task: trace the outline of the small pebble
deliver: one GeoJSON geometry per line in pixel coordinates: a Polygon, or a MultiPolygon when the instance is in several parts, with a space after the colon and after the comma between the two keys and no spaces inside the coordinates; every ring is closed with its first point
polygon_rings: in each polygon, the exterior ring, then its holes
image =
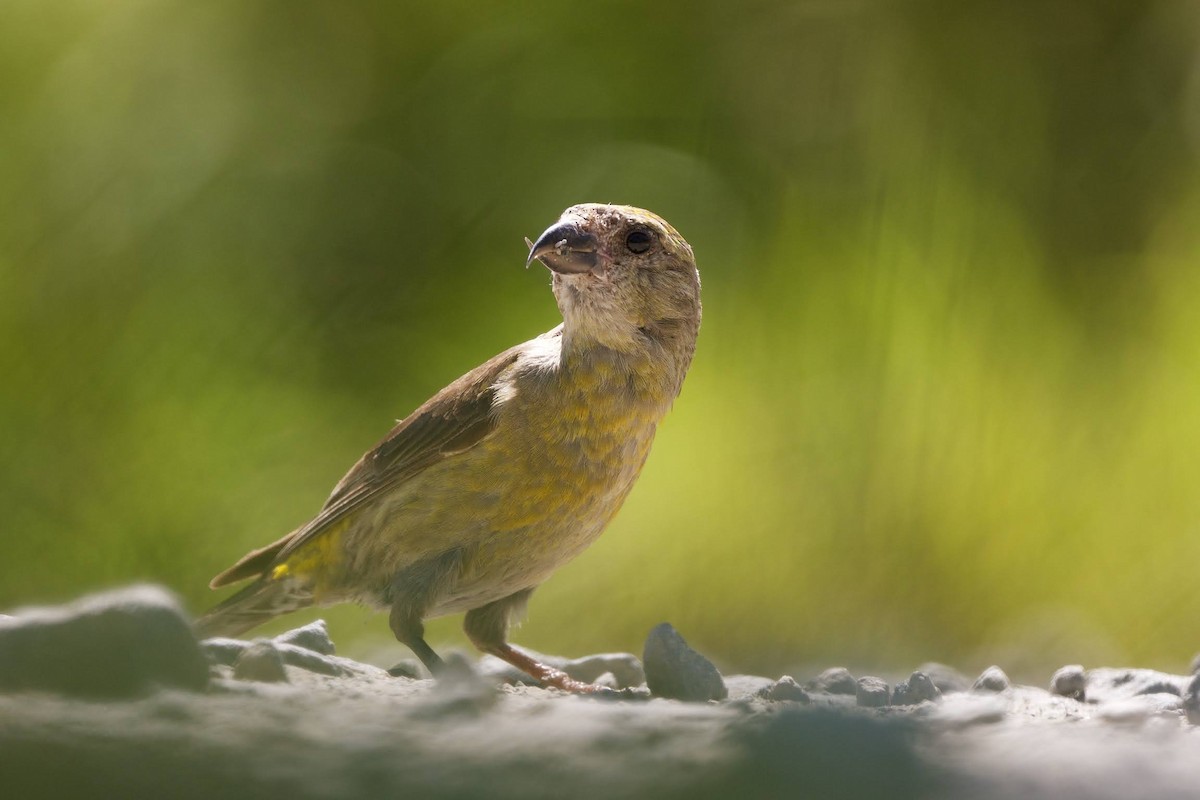
{"type": "Polygon", "coordinates": [[[283,656],[270,640],[253,641],[242,653],[234,665],[233,673],[235,679],[268,683],[288,682],[283,656]]]}
{"type": "Polygon", "coordinates": [[[762,695],[765,699],[773,701],[788,701],[806,704],[810,702],[810,698],[807,692],[790,676],[783,676],[766,689],[762,695]]]}
{"type": "Polygon", "coordinates": [[[614,690],[619,690],[623,688],[616,677],[612,672],[605,672],[595,678],[595,679],[589,682],[598,687],[614,690]]]}
{"type": "Polygon", "coordinates": [[[726,699],[727,689],[719,671],[708,659],[688,646],[682,636],[668,623],[662,623],[654,628],[648,636],[644,647],[643,662],[647,684],[653,696],[696,702],[726,699]]]}
{"type": "Polygon", "coordinates": [[[637,687],[645,683],[645,673],[641,661],[631,653],[604,653],[563,661],[556,665],[574,679],[589,683],[596,683],[605,673],[610,675],[619,689],[637,687]]]}
{"type": "Polygon", "coordinates": [[[1070,698],[1081,702],[1085,701],[1086,675],[1082,665],[1067,665],[1059,669],[1053,674],[1050,685],[1050,691],[1054,694],[1070,698]]]}
{"type": "Polygon", "coordinates": [[[973,684],[972,690],[978,692],[992,692],[996,693],[1005,691],[1011,687],[1011,683],[1008,677],[1000,667],[994,665],[987,668],[973,684]]]}
{"type": "Polygon", "coordinates": [[[335,647],[329,636],[327,626],[323,619],[318,619],[304,626],[287,631],[273,638],[276,643],[287,644],[302,648],[323,655],[335,655],[335,647]]]}
{"type": "Polygon", "coordinates": [[[856,695],[858,690],[858,684],[855,678],[845,667],[834,667],[824,671],[815,678],[809,681],[806,687],[809,691],[843,695],[856,695]]]}
{"type": "Polygon", "coordinates": [[[865,676],[856,681],[856,697],[857,705],[863,707],[884,707],[889,704],[890,696],[890,691],[888,683],[879,677],[865,676]]]}
{"type": "Polygon", "coordinates": [[[326,656],[307,648],[276,641],[274,643],[275,649],[279,652],[285,664],[298,667],[311,672],[337,677],[345,676],[346,672],[332,656],[326,656]]]}
{"type": "Polygon", "coordinates": [[[894,689],[892,701],[893,705],[915,705],[925,701],[936,701],[941,699],[941,693],[928,676],[923,672],[915,671],[906,682],[898,683],[894,689]]]}
{"type": "Polygon", "coordinates": [[[399,662],[387,669],[388,674],[394,677],[401,677],[415,680],[421,678],[421,672],[417,662],[411,659],[406,659],[399,662]]]}
{"type": "Polygon", "coordinates": [[[216,637],[203,640],[198,644],[211,663],[228,666],[232,666],[249,645],[247,641],[237,639],[221,637],[216,637]]]}

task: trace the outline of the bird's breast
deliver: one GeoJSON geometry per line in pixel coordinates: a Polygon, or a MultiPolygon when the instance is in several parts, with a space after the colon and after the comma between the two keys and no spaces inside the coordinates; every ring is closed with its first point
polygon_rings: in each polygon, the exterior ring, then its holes
{"type": "Polygon", "coordinates": [[[649,453],[657,426],[666,408],[638,395],[625,375],[593,371],[532,379],[515,391],[501,412],[496,434],[481,444],[478,456],[487,465],[476,474],[479,482],[474,491],[494,494],[487,518],[479,521],[488,528],[471,549],[462,574],[443,611],[465,609],[538,584],[590,545],[611,521],[632,488],[649,453]]]}

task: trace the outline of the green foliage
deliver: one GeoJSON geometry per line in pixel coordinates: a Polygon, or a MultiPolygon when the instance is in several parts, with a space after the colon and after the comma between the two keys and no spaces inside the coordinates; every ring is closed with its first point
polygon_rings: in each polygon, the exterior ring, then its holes
{"type": "MultiPolygon", "coordinates": [[[[1136,658],[1178,669],[1196,646],[1180,637],[1200,611],[1189,577],[1200,550],[1200,183],[1198,176],[1200,13],[1192,3],[973,2],[521,5],[268,2],[13,2],[0,11],[0,606],[50,600],[134,578],[166,582],[198,609],[210,601],[206,580],[233,559],[304,521],[358,454],[429,394],[488,356],[557,323],[545,273],[522,270],[523,244],[573,202],[627,202],[660,212],[693,243],[705,285],[705,322],[694,370],[630,502],[601,542],[539,590],[518,641],[548,651],[638,650],[644,632],[665,618],[730,668],[768,670],[833,659],[902,669],[928,657],[977,665],[1003,654],[1010,664],[1136,658]]],[[[365,650],[387,641],[385,620],[335,611],[338,638],[365,650]]],[[[437,624],[434,638],[453,638],[457,620],[437,624]]]]}

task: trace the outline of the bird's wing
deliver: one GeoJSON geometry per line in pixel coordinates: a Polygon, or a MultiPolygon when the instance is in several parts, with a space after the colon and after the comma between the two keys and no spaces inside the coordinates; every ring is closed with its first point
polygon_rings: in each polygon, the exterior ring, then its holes
{"type": "Polygon", "coordinates": [[[313,520],[274,543],[251,553],[213,579],[210,585],[216,587],[264,573],[370,500],[411,478],[439,461],[470,449],[489,435],[495,427],[494,404],[497,380],[519,357],[523,346],[519,345],[498,355],[450,384],[395,426],[383,440],[359,460],[338,484],[318,515],[313,520]]]}

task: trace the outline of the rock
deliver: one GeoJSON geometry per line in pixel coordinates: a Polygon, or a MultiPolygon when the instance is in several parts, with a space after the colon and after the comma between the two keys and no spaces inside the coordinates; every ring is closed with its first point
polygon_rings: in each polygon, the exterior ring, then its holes
{"type": "Polygon", "coordinates": [[[1067,665],[1059,669],[1053,674],[1050,684],[1050,691],[1054,694],[1070,698],[1081,702],[1085,702],[1085,692],[1087,681],[1085,672],[1082,665],[1067,665]]]}
{"type": "Polygon", "coordinates": [[[274,643],[274,647],[280,655],[285,664],[301,668],[315,673],[338,677],[348,674],[348,670],[342,667],[342,663],[353,663],[346,659],[338,659],[332,656],[326,656],[307,648],[285,643],[274,643]]]}
{"type": "Polygon", "coordinates": [[[21,609],[11,617],[0,620],[0,691],[40,690],[96,698],[125,697],[140,694],[159,686],[199,691],[209,683],[209,663],[192,633],[191,625],[174,596],[157,586],[139,586],[88,596],[65,606],[21,609]]]}
{"type": "Polygon", "coordinates": [[[849,695],[856,695],[858,684],[853,675],[846,669],[842,667],[835,667],[826,670],[806,684],[806,688],[810,691],[832,694],[849,695]]]}
{"type": "Polygon", "coordinates": [[[884,707],[889,704],[890,696],[890,689],[888,683],[881,678],[870,676],[864,676],[856,681],[856,697],[857,705],[863,707],[884,707]]]}
{"type": "Polygon", "coordinates": [[[327,626],[323,619],[318,619],[304,626],[292,629],[273,638],[276,643],[291,645],[323,655],[335,655],[335,647],[329,636],[327,626]]]}
{"type": "Polygon", "coordinates": [[[928,676],[923,672],[915,671],[906,682],[897,683],[893,692],[892,705],[914,705],[927,701],[936,701],[941,699],[941,693],[928,676]]]}
{"type": "Polygon", "coordinates": [[[719,671],[708,659],[688,646],[680,634],[668,623],[662,623],[654,628],[648,636],[644,647],[643,662],[647,684],[653,696],[696,702],[726,699],[727,689],[719,671]]]}
{"type": "Polygon", "coordinates": [[[1100,703],[1142,695],[1163,693],[1183,696],[1188,689],[1192,676],[1179,676],[1148,669],[1123,669],[1101,668],[1091,670],[1086,673],[1088,702],[1102,702],[1100,703]]]}
{"type": "Polygon", "coordinates": [[[926,662],[918,667],[917,671],[923,673],[929,677],[937,688],[943,693],[966,691],[973,685],[968,677],[952,667],[936,662],[926,662]]]}
{"type": "Polygon", "coordinates": [[[1011,683],[1008,677],[1000,667],[994,665],[987,668],[973,684],[972,691],[981,692],[991,692],[996,693],[1005,691],[1011,687],[1011,683]]]}
{"type": "Polygon", "coordinates": [[[596,686],[616,691],[623,688],[614,674],[610,672],[605,672],[590,682],[596,686]]]}
{"type": "Polygon", "coordinates": [[[283,656],[271,640],[261,639],[248,644],[234,664],[233,673],[234,679],[267,683],[289,682],[285,668],[283,656]]]}
{"type": "Polygon", "coordinates": [[[406,659],[399,662],[387,669],[387,673],[393,677],[401,677],[415,680],[421,678],[421,670],[417,661],[413,659],[406,659]]]}
{"type": "Polygon", "coordinates": [[[759,696],[769,701],[786,701],[797,702],[805,704],[809,703],[811,699],[808,693],[790,676],[782,676],[781,678],[759,692],[759,696]]]}
{"type": "Polygon", "coordinates": [[[222,637],[215,637],[203,640],[198,644],[211,663],[228,666],[232,666],[249,645],[248,641],[222,637]]]}
{"type": "MultiPolygon", "coordinates": [[[[288,643],[279,637],[269,640],[286,665],[300,668],[314,673],[337,677],[366,672],[374,672],[377,668],[347,659],[331,655],[324,655],[308,647],[288,643]]],[[[252,643],[244,640],[216,637],[201,641],[200,646],[211,662],[232,667],[252,643]]]]}
{"type": "Polygon", "coordinates": [[[641,661],[631,653],[606,653],[591,655],[562,662],[560,668],[575,680],[591,683],[595,683],[605,673],[611,674],[616,682],[618,688],[622,689],[636,687],[645,683],[645,672],[641,661]]]}

